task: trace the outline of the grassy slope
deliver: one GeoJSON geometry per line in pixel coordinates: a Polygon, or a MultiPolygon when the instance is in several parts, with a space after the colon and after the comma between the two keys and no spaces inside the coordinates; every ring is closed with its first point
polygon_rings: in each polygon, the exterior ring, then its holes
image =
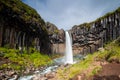
{"type": "Polygon", "coordinates": [[[88,77],[95,75],[93,74],[97,74],[97,72],[101,69],[101,65],[100,64],[105,61],[110,62],[114,61],[119,62],[120,62],[120,37],[119,39],[108,44],[106,46],[104,51],[99,51],[92,54],[88,54],[85,60],[82,60],[82,61],[78,63],[73,65],[66,69],[59,69],[58,72],[57,76],[58,80],[67,80],[74,77],[75,75],[85,73],[87,74],[87,77],[85,78],[90,78],[88,77]]]}
{"type": "Polygon", "coordinates": [[[0,65],[0,69],[4,69],[9,68],[7,69],[22,70],[28,68],[34,67],[35,68],[39,68],[37,67],[44,66],[50,64],[51,64],[52,60],[51,59],[48,55],[42,54],[38,52],[33,49],[32,48],[30,54],[27,54],[25,50],[22,55],[18,50],[4,48],[0,48],[0,54],[1,58],[4,58],[4,60],[8,60],[9,62],[6,63],[6,62],[0,65]]]}

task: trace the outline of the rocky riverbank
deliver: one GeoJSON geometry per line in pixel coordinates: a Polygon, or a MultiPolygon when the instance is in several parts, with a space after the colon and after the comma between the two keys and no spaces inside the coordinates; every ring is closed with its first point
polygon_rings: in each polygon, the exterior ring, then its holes
{"type": "MultiPolygon", "coordinates": [[[[15,70],[7,68],[5,69],[1,69],[0,72],[0,80],[4,80],[2,79],[7,80],[9,79],[18,80],[18,78],[20,78],[22,76],[26,76],[31,74],[35,74],[36,71],[42,71],[48,67],[46,66],[47,67],[43,66],[45,67],[36,68],[34,67],[28,68],[21,70],[15,70]]],[[[3,63],[5,60],[4,58],[4,60],[3,63]]],[[[16,65],[16,67],[17,67],[17,66],[16,65]]]]}

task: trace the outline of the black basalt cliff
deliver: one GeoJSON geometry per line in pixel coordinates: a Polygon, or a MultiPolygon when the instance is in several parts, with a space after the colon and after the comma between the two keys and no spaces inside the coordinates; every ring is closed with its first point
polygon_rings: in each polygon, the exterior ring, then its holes
{"type": "MultiPolygon", "coordinates": [[[[44,21],[40,16],[34,9],[23,3],[19,0],[0,0],[0,47],[4,47],[18,49],[22,52],[23,50],[27,50],[29,54],[30,47],[34,47],[35,48],[39,51],[43,53],[51,54],[52,53],[64,53],[65,51],[65,33],[63,29],[59,30],[55,25],[49,22],[44,22],[44,21]]],[[[81,54],[92,53],[96,51],[101,47],[103,46],[103,44],[115,39],[119,37],[120,35],[120,8],[118,8],[118,9],[112,12],[107,14],[104,16],[99,18],[95,21],[89,23],[85,23],[80,25],[76,25],[72,27],[73,28],[69,30],[72,36],[73,42],[73,52],[77,54],[81,54]]]]}
{"type": "Polygon", "coordinates": [[[103,47],[104,44],[112,40],[114,40],[120,36],[120,8],[118,8],[118,9],[105,15],[105,16],[99,18],[95,21],[89,23],[85,23],[80,25],[77,25],[73,26],[71,30],[70,31],[72,35],[73,39],[73,49],[74,53],[86,54],[87,53],[92,53],[96,51],[101,47],[103,47]]]}
{"type": "Polygon", "coordinates": [[[25,49],[29,52],[29,48],[32,47],[34,47],[41,52],[46,53],[50,53],[50,43],[48,33],[46,27],[46,25],[44,21],[38,14],[34,9],[23,3],[19,0],[0,0],[0,47],[4,47],[13,48],[21,50],[21,51],[25,49]]]}
{"type": "Polygon", "coordinates": [[[49,22],[46,22],[46,27],[48,31],[49,38],[51,46],[51,53],[64,53],[65,49],[64,51],[65,47],[64,43],[65,41],[65,33],[63,29],[59,29],[56,27],[57,26],[49,22]]]}

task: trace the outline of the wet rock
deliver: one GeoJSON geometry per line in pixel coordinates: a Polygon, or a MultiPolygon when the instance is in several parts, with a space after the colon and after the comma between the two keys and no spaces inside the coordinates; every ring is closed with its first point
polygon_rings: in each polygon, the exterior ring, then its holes
{"type": "Polygon", "coordinates": [[[60,65],[59,67],[60,69],[64,69],[64,65],[60,65]]]}
{"type": "Polygon", "coordinates": [[[32,80],[40,80],[40,75],[37,74],[33,76],[32,80]]]}
{"type": "Polygon", "coordinates": [[[32,80],[47,80],[47,78],[39,74],[35,74],[35,76],[34,74],[32,80]]]}
{"type": "Polygon", "coordinates": [[[82,80],[82,76],[78,75],[76,80],[82,80]]]}
{"type": "Polygon", "coordinates": [[[47,79],[51,79],[55,77],[56,73],[55,75],[55,72],[50,72],[52,73],[47,73],[44,75],[47,79]]]}
{"type": "Polygon", "coordinates": [[[13,80],[18,80],[19,76],[16,74],[11,77],[13,78],[9,78],[13,80]]]}
{"type": "Polygon", "coordinates": [[[69,65],[68,63],[64,65],[64,67],[68,67],[70,64],[69,65]]]}
{"type": "Polygon", "coordinates": [[[34,71],[36,69],[32,66],[30,70],[30,71],[34,71]]]}
{"type": "Polygon", "coordinates": [[[10,71],[9,74],[11,76],[17,73],[14,71],[10,71]]]}
{"type": "Polygon", "coordinates": [[[30,73],[30,69],[28,67],[24,72],[24,74],[26,74],[30,73]]]}
{"type": "Polygon", "coordinates": [[[5,80],[11,79],[10,78],[10,76],[9,76],[5,74],[0,77],[5,80]]]}

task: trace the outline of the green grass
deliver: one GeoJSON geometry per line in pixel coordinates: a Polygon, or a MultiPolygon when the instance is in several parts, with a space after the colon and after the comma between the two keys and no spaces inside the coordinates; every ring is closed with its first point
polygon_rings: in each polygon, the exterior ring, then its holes
{"type": "Polygon", "coordinates": [[[58,70],[58,78],[63,80],[68,80],[70,78],[74,77],[77,74],[81,73],[83,71],[90,67],[89,66],[91,66],[92,63],[93,63],[94,59],[97,56],[97,53],[95,53],[94,55],[90,54],[87,55],[85,60],[82,60],[82,61],[76,64],[74,64],[68,68],[65,68],[65,69],[60,69],[58,70]],[[67,75],[66,74],[67,74],[67,75]],[[65,76],[66,75],[66,76],[65,76]]]}
{"type": "Polygon", "coordinates": [[[120,38],[119,37],[118,40],[116,40],[106,45],[105,50],[104,52],[99,53],[98,57],[97,55],[98,60],[105,60],[109,62],[115,61],[120,62],[120,44],[119,46],[120,42],[119,43],[120,38]]]}
{"type": "Polygon", "coordinates": [[[24,53],[20,54],[19,50],[9,49],[4,48],[0,48],[0,55],[6,59],[10,60],[9,61],[9,63],[2,64],[0,67],[0,69],[9,68],[13,69],[18,70],[29,68],[33,67],[37,68],[41,66],[45,66],[51,64],[52,62],[51,57],[47,56],[49,55],[42,54],[37,51],[34,50],[32,53],[28,54],[27,54],[25,50],[24,53]]]}
{"type": "Polygon", "coordinates": [[[98,73],[102,68],[101,66],[96,66],[92,71],[88,73],[87,78],[89,78],[89,77],[94,75],[98,73]]]}
{"type": "Polygon", "coordinates": [[[63,80],[69,80],[69,79],[74,77],[75,75],[80,74],[84,71],[85,71],[91,67],[93,67],[93,70],[86,75],[88,79],[91,75],[92,76],[96,74],[101,70],[101,66],[100,65],[98,66],[94,66],[94,63],[98,61],[100,62],[101,61],[106,61],[110,62],[114,61],[116,62],[120,62],[120,44],[119,46],[120,42],[120,37],[119,39],[110,43],[105,46],[105,50],[103,51],[99,51],[92,54],[88,54],[85,59],[86,60],[83,60],[78,63],[74,64],[68,68],[63,69],[59,69],[57,72],[59,73],[57,75],[58,79],[63,80]]]}

